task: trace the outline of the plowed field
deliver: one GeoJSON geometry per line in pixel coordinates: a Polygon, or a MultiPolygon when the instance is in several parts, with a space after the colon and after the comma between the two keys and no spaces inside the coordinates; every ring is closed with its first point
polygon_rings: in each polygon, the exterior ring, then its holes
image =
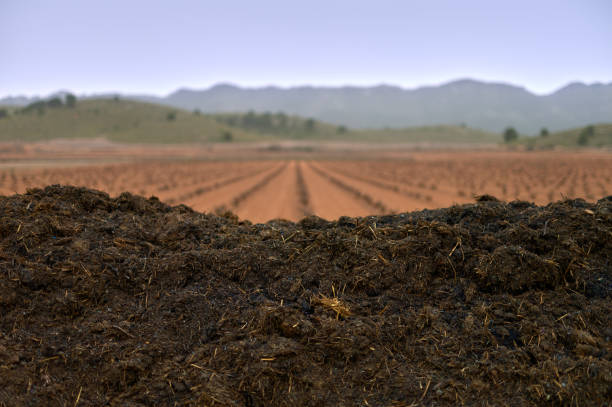
{"type": "Polygon", "coordinates": [[[278,218],[297,220],[311,213],[327,219],[336,219],[341,216],[359,216],[403,212],[427,208],[447,207],[457,203],[472,202],[475,195],[489,194],[503,200],[522,200],[543,204],[567,198],[582,198],[592,201],[612,193],[612,155],[603,153],[455,152],[451,153],[421,152],[367,159],[317,159],[309,158],[221,161],[163,161],[82,166],[25,169],[7,168],[0,170],[0,194],[7,195],[24,192],[29,188],[57,184],[77,185],[102,190],[114,197],[125,191],[146,196],[157,196],[161,201],[175,205],[183,204],[203,212],[230,210],[242,218],[257,222],[278,218]]]}

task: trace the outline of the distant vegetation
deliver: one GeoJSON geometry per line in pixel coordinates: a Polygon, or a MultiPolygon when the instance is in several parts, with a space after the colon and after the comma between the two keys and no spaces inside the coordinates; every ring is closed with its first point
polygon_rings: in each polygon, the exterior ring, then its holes
{"type": "Polygon", "coordinates": [[[70,108],[70,109],[75,108],[77,100],[73,94],[66,94],[63,101],[61,97],[55,97],[45,100],[38,101],[31,103],[24,107],[16,110],[16,113],[25,114],[34,113],[34,112],[40,115],[44,114],[47,109],[70,108]]]}
{"type": "Polygon", "coordinates": [[[366,142],[370,141],[374,141],[398,143],[428,143],[445,145],[446,144],[488,144],[493,145],[501,143],[501,137],[499,134],[471,128],[464,126],[439,125],[433,126],[414,127],[399,129],[393,129],[349,130],[345,133],[338,133],[338,139],[347,139],[366,142]]]}
{"type": "Polygon", "coordinates": [[[581,130],[579,134],[577,142],[579,146],[584,146],[588,145],[590,141],[591,141],[595,134],[595,130],[594,126],[590,125],[581,130]]]}
{"type": "Polygon", "coordinates": [[[279,138],[311,140],[323,140],[375,142],[448,143],[499,143],[501,137],[497,134],[469,128],[465,126],[429,126],[400,129],[380,129],[360,130],[350,129],[342,125],[333,125],[313,119],[287,115],[281,112],[275,113],[266,112],[258,113],[251,111],[246,113],[218,114],[210,115],[218,122],[236,128],[257,133],[263,136],[271,136],[279,138]]]}
{"type": "Polygon", "coordinates": [[[530,150],[537,149],[548,149],[557,147],[568,148],[593,148],[612,147],[612,124],[607,124],[603,124],[591,125],[552,133],[545,127],[541,128],[538,136],[521,135],[512,127],[508,127],[504,130],[503,135],[504,143],[517,146],[521,145],[530,150]]]}
{"type": "Polygon", "coordinates": [[[320,138],[330,139],[337,131],[337,126],[330,125],[325,123],[319,122],[311,118],[306,119],[295,116],[290,116],[282,112],[272,113],[268,112],[260,113],[250,111],[246,113],[235,113],[219,114],[209,115],[219,123],[235,128],[239,128],[251,132],[266,136],[280,137],[294,139],[302,139],[320,138]]]}
{"type": "Polygon", "coordinates": [[[65,102],[67,107],[72,108],[73,108],[77,105],[76,104],[77,99],[75,95],[71,94],[67,94],[65,97],[65,102]]]}
{"type": "Polygon", "coordinates": [[[564,147],[588,147],[593,148],[608,147],[612,147],[612,124],[595,124],[558,132],[549,133],[546,129],[542,129],[538,137],[520,137],[518,143],[526,145],[529,149],[544,148],[552,148],[557,146],[564,147]]]}
{"type": "Polygon", "coordinates": [[[511,143],[517,141],[519,136],[517,131],[512,127],[509,127],[505,129],[503,137],[505,143],[511,143]]]}

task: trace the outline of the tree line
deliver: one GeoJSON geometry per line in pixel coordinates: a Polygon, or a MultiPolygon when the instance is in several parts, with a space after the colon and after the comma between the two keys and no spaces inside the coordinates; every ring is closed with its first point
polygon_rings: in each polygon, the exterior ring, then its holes
{"type": "Polygon", "coordinates": [[[232,127],[236,127],[263,132],[296,131],[312,132],[316,130],[318,124],[313,118],[304,119],[292,117],[282,112],[274,113],[267,112],[261,113],[257,113],[252,111],[242,114],[221,114],[215,116],[215,120],[221,123],[232,127]]]}
{"type": "MultiPolygon", "coordinates": [[[[588,145],[590,140],[594,137],[595,133],[595,128],[592,124],[583,128],[578,135],[577,144],[581,146],[585,146],[588,145]]],[[[504,142],[508,144],[516,142],[519,138],[519,134],[514,127],[507,127],[504,131],[503,136],[504,142]]],[[[547,138],[550,134],[547,128],[543,127],[540,132],[538,137],[542,138],[547,138]]]]}
{"type": "Polygon", "coordinates": [[[42,100],[31,103],[21,109],[17,110],[17,113],[22,113],[26,114],[35,112],[42,115],[46,109],[69,108],[74,108],[77,103],[77,99],[75,95],[69,93],[64,96],[63,99],[59,97],[54,97],[46,100],[42,100]]]}

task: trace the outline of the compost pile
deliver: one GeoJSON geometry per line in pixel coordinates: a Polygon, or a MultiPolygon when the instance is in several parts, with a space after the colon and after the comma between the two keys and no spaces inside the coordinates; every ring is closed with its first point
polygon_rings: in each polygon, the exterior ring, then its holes
{"type": "Polygon", "coordinates": [[[184,206],[170,207],[156,200],[125,194],[113,199],[104,193],[83,188],[54,186],[0,199],[0,406],[76,405],[349,406],[468,405],[604,405],[612,400],[612,196],[593,203],[572,199],[540,207],[520,201],[504,203],[486,195],[473,204],[389,216],[340,219],[333,223],[311,216],[297,223],[278,221],[252,225],[228,213],[221,216],[198,213],[184,206]]]}

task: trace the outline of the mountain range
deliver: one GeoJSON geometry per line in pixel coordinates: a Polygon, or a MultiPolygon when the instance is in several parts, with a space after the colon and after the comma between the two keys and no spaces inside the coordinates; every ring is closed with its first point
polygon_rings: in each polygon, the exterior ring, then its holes
{"type": "MultiPolygon", "coordinates": [[[[122,98],[132,99],[192,110],[197,109],[205,113],[263,111],[280,112],[313,118],[334,124],[358,128],[391,128],[437,125],[461,125],[499,132],[510,125],[523,134],[536,134],[543,126],[554,131],[597,123],[612,122],[612,83],[604,84],[600,83],[588,84],[574,82],[548,95],[537,95],[521,87],[500,83],[491,83],[468,79],[463,79],[436,86],[429,86],[411,89],[387,85],[367,87],[346,86],[342,87],[320,87],[306,86],[287,88],[275,87],[245,88],[229,84],[219,84],[203,90],[180,89],[164,97],[145,95],[121,95],[122,98]]],[[[0,99],[0,104],[24,105],[36,99],[22,97],[0,99]]],[[[115,96],[106,94],[88,97],[104,97],[115,96]]]]}

